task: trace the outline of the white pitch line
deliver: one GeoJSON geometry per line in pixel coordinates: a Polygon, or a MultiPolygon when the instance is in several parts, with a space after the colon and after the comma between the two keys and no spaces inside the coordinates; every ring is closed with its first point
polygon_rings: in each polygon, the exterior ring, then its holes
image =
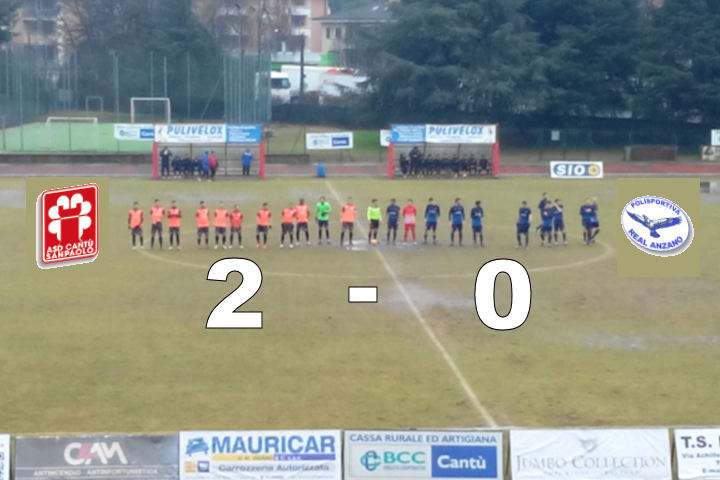
{"type": "MultiPolygon", "coordinates": [[[[497,423],[487,409],[480,401],[478,397],[457,365],[444,346],[440,341],[427,322],[393,269],[386,260],[381,250],[374,250],[387,272],[393,280],[396,286],[401,293],[413,314],[444,359],[451,370],[455,375],[467,397],[489,427],[493,428],[499,427],[497,423]]],[[[342,198],[329,181],[325,181],[328,188],[338,202],[342,204],[342,198]]],[[[362,224],[359,224],[357,229],[364,230],[363,236],[367,234],[367,232],[362,224]]]]}

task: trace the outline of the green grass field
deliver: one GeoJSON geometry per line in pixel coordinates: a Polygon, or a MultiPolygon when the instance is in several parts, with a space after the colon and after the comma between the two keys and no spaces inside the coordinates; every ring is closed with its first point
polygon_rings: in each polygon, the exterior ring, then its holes
{"type": "MultiPolygon", "coordinates": [[[[175,431],[179,429],[470,427],[487,425],[562,426],[715,424],[719,388],[714,371],[720,359],[717,292],[720,287],[720,201],[703,203],[695,240],[701,247],[702,277],[693,279],[627,279],[616,275],[616,186],[614,180],[550,182],[546,179],[399,181],[360,179],[173,182],[121,179],[111,181],[111,239],[102,239],[100,258],[94,264],[40,271],[25,253],[35,240],[26,238],[24,180],[0,179],[0,236],[4,239],[0,283],[3,314],[0,323],[0,424],[5,432],[116,431],[175,431]],[[347,251],[337,247],[339,199],[352,194],[363,213],[371,197],[413,199],[422,207],[429,195],[438,199],[445,215],[453,197],[461,196],[466,206],[483,199],[487,248],[449,248],[447,223],[439,231],[441,246],[364,247],[363,221],[357,250],[347,251]],[[474,310],[474,275],[487,260],[514,257],[528,268],[533,286],[532,312],[526,323],[516,331],[494,332],[480,322],[474,310]],[[268,201],[277,219],[281,207],[301,196],[313,201],[325,194],[335,209],[331,224],[334,246],[278,249],[279,224],[272,230],[269,250],[253,249],[254,213],[261,202],[268,201]],[[234,273],[226,284],[204,279],[213,261],[230,255],[253,259],[264,273],[261,290],[242,309],[264,311],[263,330],[205,330],[209,311],[240,282],[234,273]],[[183,251],[132,251],[126,226],[127,212],[135,199],[147,210],[156,195],[167,205],[174,198],[184,210],[183,251]],[[540,249],[536,236],[529,251],[513,249],[517,203],[525,198],[534,206],[544,190],[565,200],[570,246],[540,249]],[[202,198],[213,208],[220,200],[241,205],[246,215],[245,250],[204,250],[194,246],[193,212],[202,198]],[[602,231],[597,245],[583,246],[577,208],[586,195],[599,197],[602,231]],[[411,308],[415,308],[450,357],[490,418],[481,413],[411,308]],[[378,304],[347,304],[348,285],[378,285],[378,304]]],[[[499,276],[496,295],[500,313],[509,307],[509,281],[499,276]]]]}
{"type": "Polygon", "coordinates": [[[152,143],[144,141],[119,141],[114,138],[114,123],[100,123],[96,124],[75,122],[54,122],[47,126],[45,122],[37,122],[0,130],[0,151],[17,152],[72,152],[95,151],[106,153],[121,152],[150,152],[152,143]]]}

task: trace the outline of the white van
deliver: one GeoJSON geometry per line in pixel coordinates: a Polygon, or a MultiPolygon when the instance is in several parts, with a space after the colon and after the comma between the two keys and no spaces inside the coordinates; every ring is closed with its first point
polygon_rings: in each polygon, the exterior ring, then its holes
{"type": "Polygon", "coordinates": [[[289,77],[286,73],[275,71],[271,71],[270,84],[272,104],[289,104],[291,100],[291,85],[289,77]]]}

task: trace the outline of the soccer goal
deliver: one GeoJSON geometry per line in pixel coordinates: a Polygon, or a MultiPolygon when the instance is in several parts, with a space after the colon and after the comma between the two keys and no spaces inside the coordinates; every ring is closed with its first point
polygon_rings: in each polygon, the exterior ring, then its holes
{"type": "Polygon", "coordinates": [[[48,116],[45,121],[46,137],[48,150],[55,151],[98,151],[100,144],[98,122],[98,117],[80,116],[48,116]]]}
{"type": "Polygon", "coordinates": [[[130,100],[130,105],[131,123],[138,121],[141,123],[171,123],[171,103],[169,97],[132,97],[130,100]]]}
{"type": "Polygon", "coordinates": [[[392,125],[387,154],[387,173],[389,178],[402,177],[455,178],[478,177],[495,177],[499,174],[500,148],[497,136],[497,125],[459,124],[448,125],[428,124],[426,125],[392,125]]]}

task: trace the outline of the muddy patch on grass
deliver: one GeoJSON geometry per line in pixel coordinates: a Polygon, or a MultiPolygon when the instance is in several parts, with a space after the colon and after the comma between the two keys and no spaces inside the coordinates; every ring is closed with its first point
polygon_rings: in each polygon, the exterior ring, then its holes
{"type": "Polygon", "coordinates": [[[26,205],[26,193],[24,188],[4,188],[0,190],[0,206],[7,208],[18,208],[25,209],[26,205]]]}
{"type": "Polygon", "coordinates": [[[713,346],[720,345],[720,335],[702,335],[680,336],[650,335],[643,336],[639,335],[633,335],[611,334],[600,332],[591,332],[583,334],[577,339],[582,346],[590,348],[599,349],[631,351],[632,350],[646,350],[654,348],[663,348],[681,346],[713,346]]]}
{"type": "Polygon", "coordinates": [[[716,181],[701,181],[700,184],[701,188],[701,192],[700,199],[702,204],[720,204],[720,181],[716,181]]]}
{"type": "MultiPolygon", "coordinates": [[[[474,300],[472,296],[447,293],[442,291],[428,288],[418,285],[405,283],[404,286],[407,293],[411,300],[420,311],[433,308],[454,309],[461,309],[465,310],[469,308],[474,310],[474,300]]],[[[395,312],[408,313],[407,302],[401,293],[395,288],[392,289],[392,296],[387,302],[384,298],[382,303],[395,312]]]]}

